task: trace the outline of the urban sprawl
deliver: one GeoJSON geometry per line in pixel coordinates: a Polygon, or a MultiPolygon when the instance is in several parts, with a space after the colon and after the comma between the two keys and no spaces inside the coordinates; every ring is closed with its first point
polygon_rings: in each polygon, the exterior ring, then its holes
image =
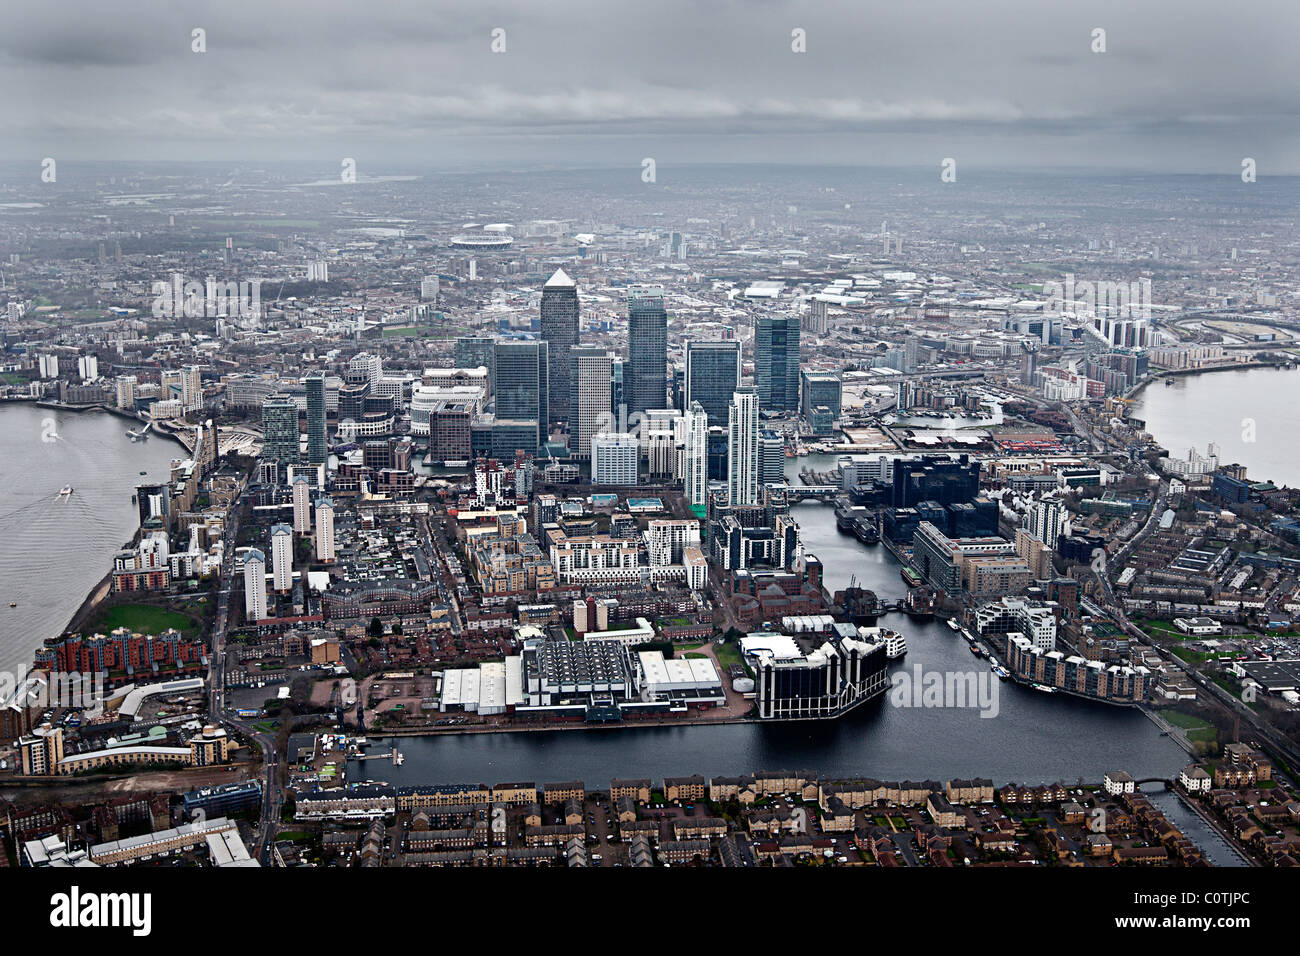
{"type": "Polygon", "coordinates": [[[1165,788],[1252,866],[1300,862],[1300,515],[1297,493],[1222,456],[1216,444],[1164,449],[1134,410],[1140,391],[1229,370],[1296,367],[1300,314],[1292,237],[1263,231],[1229,206],[1175,223],[1158,193],[1123,231],[1080,196],[1080,215],[1049,219],[1018,186],[1004,186],[996,223],[981,205],[946,211],[938,191],[903,200],[850,187],[696,181],[626,192],[561,173],[318,184],[265,172],[232,181],[197,170],[183,178],[102,172],[33,205],[22,187],[0,189],[0,400],[94,418],[125,441],[175,445],[169,477],[133,488],[139,530],[104,562],[104,578],[62,633],[20,635],[31,665],[0,687],[0,819],[10,866],[101,866],[165,862],[208,866],[669,865],[1206,865],[1205,855],[1142,791],[1165,788]],[[874,706],[964,707],[995,717],[998,687],[1026,689],[1059,706],[1140,708],[1188,754],[1176,780],[1135,780],[1122,764],[1095,780],[881,780],[793,770],[600,782],[393,783],[412,736],[573,731],[632,733],[636,727],[859,720],[874,706]],[[807,506],[827,509],[847,547],[886,551],[904,596],[875,594],[851,568],[827,567],[800,527],[807,506]],[[970,674],[911,674],[908,629],[931,618],[972,655],[970,674]]]}

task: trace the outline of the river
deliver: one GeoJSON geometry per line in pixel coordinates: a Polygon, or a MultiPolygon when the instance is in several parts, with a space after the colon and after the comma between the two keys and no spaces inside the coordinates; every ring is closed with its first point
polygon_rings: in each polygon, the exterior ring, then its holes
{"type": "Polygon", "coordinates": [[[113,555],[133,534],[139,522],[131,498],[136,484],[167,479],[171,461],[187,453],[177,442],[157,436],[139,444],[129,441],[126,420],[99,411],[69,412],[37,407],[27,403],[0,404],[0,566],[0,670],[11,673],[31,663],[32,652],[47,638],[58,635],[92,589],[110,570],[113,555]],[[64,498],[58,493],[64,485],[71,485],[74,493],[64,498]]]}
{"type": "Polygon", "coordinates": [[[1190,447],[1205,455],[1208,442],[1220,445],[1220,462],[1245,464],[1250,479],[1295,487],[1300,484],[1300,455],[1296,455],[1295,436],[1300,433],[1300,369],[1256,368],[1174,377],[1174,384],[1167,386],[1158,377],[1137,396],[1129,412],[1146,423],[1146,428],[1174,458],[1185,458],[1190,447]]]}

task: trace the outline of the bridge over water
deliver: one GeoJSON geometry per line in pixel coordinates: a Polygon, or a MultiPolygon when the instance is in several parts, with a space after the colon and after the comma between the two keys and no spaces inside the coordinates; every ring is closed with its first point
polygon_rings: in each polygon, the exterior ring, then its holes
{"type": "Polygon", "coordinates": [[[837,497],[843,494],[843,490],[836,486],[804,486],[784,484],[768,486],[774,491],[784,494],[789,500],[796,501],[812,500],[829,503],[834,503],[837,497]]]}

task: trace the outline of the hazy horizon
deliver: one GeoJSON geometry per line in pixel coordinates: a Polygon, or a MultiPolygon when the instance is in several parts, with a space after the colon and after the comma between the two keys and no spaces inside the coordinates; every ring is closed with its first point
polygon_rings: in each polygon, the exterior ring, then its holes
{"type": "Polygon", "coordinates": [[[1243,157],[1255,159],[1259,176],[1300,173],[1296,61],[1289,43],[1300,27],[1300,6],[1275,0],[1224,7],[1210,0],[1154,0],[1136,9],[1117,0],[1039,5],[1003,0],[972,5],[953,0],[907,5],[785,2],[690,4],[680,0],[617,8],[590,0],[422,4],[412,0],[360,7],[341,0],[275,4],[197,2],[178,9],[157,1],[123,7],[71,0],[56,18],[42,8],[13,8],[0,41],[4,161],[76,160],[270,162],[328,162],[354,156],[360,165],[460,167],[659,163],[799,162],[813,152],[822,164],[934,169],[949,156],[962,168],[1071,168],[1238,175],[1243,157]],[[1105,52],[1094,52],[1097,29],[1105,30],[1105,52]]]}

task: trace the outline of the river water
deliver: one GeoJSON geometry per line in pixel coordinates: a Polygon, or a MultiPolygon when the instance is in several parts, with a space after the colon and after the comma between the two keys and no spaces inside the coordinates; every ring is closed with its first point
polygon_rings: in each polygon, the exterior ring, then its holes
{"type": "Polygon", "coordinates": [[[137,511],[130,499],[137,484],[166,479],[172,459],[187,456],[182,445],[159,436],[137,444],[125,436],[129,422],[104,412],[60,412],[20,402],[0,405],[0,670],[12,672],[31,663],[31,654],[45,638],[58,635],[98,581],[110,570],[113,555],[133,534],[138,524],[137,511]],[[64,485],[71,485],[74,493],[64,498],[58,493],[64,485]]]}
{"type": "Polygon", "coordinates": [[[1205,455],[1208,442],[1219,444],[1221,462],[1245,464],[1250,479],[1295,487],[1300,484],[1300,456],[1297,452],[1296,437],[1300,432],[1300,369],[1255,368],[1176,377],[1168,387],[1159,378],[1141,392],[1131,407],[1131,415],[1145,421],[1147,429],[1174,458],[1185,458],[1190,447],[1205,455]]]}

